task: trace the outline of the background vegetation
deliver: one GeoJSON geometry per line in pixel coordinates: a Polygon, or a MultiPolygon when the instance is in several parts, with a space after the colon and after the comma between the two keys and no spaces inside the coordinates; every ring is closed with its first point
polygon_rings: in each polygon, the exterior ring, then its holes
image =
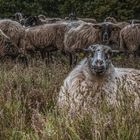
{"type": "Polygon", "coordinates": [[[55,17],[59,16],[60,17],[64,17],[68,15],[71,11],[75,11],[78,17],[92,17],[98,19],[96,20],[101,20],[108,16],[113,16],[117,18],[119,20],[123,20],[135,18],[140,18],[140,4],[139,0],[85,0],[36,0],[0,0],[0,17],[6,17],[11,16],[16,12],[22,12],[26,15],[30,15],[31,14],[33,15],[44,14],[49,17],[55,17]]]}

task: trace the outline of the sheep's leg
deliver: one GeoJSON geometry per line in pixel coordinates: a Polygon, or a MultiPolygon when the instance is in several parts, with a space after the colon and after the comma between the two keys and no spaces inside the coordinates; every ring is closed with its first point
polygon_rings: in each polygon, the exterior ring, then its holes
{"type": "Polygon", "coordinates": [[[72,53],[69,53],[69,62],[70,68],[73,64],[73,60],[72,53]]]}
{"type": "Polygon", "coordinates": [[[45,49],[43,49],[40,51],[42,60],[44,60],[46,57],[46,53],[45,49]]]}
{"type": "Polygon", "coordinates": [[[78,56],[76,55],[74,55],[74,63],[72,64],[76,65],[78,60],[78,56]]]}
{"type": "Polygon", "coordinates": [[[54,63],[53,62],[53,59],[52,54],[51,52],[49,58],[50,56],[50,62],[54,63]]]}
{"type": "Polygon", "coordinates": [[[50,60],[49,61],[50,57],[50,52],[47,51],[47,59],[45,61],[46,65],[48,65],[50,60]]]}

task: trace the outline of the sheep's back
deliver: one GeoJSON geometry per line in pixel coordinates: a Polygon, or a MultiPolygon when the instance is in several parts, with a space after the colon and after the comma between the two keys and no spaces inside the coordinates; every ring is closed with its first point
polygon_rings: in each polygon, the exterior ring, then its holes
{"type": "Polygon", "coordinates": [[[0,20],[0,29],[14,42],[18,47],[20,39],[23,39],[24,37],[24,28],[20,25],[21,24],[15,21],[9,20],[0,20]]]}
{"type": "Polygon", "coordinates": [[[85,60],[80,64],[73,70],[72,71],[65,80],[63,85],[61,88],[58,101],[58,105],[62,108],[67,108],[69,112],[75,112],[75,111],[79,112],[80,109],[84,110],[90,110],[90,111],[95,109],[96,105],[100,103],[105,99],[109,105],[113,106],[114,105],[119,105],[119,103],[118,99],[122,98],[126,96],[129,97],[133,96],[135,100],[134,99],[134,104],[137,108],[137,106],[140,102],[139,96],[140,92],[140,72],[139,70],[131,69],[119,68],[115,68],[109,75],[104,77],[96,78],[91,73],[88,67],[86,60],[85,60]]]}
{"type": "Polygon", "coordinates": [[[138,25],[131,26],[133,25],[129,25],[122,29],[120,34],[124,42],[125,46],[123,47],[127,47],[125,48],[131,51],[136,51],[140,45],[140,25],[136,24],[138,25]]]}
{"type": "Polygon", "coordinates": [[[65,43],[65,50],[70,51],[74,51],[78,49],[78,50],[84,48],[86,48],[92,44],[94,44],[94,43],[99,41],[99,31],[92,27],[92,24],[83,23],[85,24],[82,24],[76,28],[73,28],[69,30],[65,36],[64,45],[65,43]]]}
{"type": "Polygon", "coordinates": [[[62,24],[45,24],[47,25],[36,26],[38,27],[33,27],[26,29],[26,41],[28,41],[32,44],[30,45],[37,46],[44,46],[44,45],[46,46],[53,45],[58,47],[59,49],[63,45],[64,35],[66,29],[66,25],[62,24]]]}

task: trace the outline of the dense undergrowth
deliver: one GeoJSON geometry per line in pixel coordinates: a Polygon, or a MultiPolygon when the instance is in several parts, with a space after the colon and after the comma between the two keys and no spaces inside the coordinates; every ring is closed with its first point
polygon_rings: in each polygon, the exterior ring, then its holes
{"type": "MultiPolygon", "coordinates": [[[[92,115],[88,111],[84,116],[78,115],[72,119],[68,118],[63,113],[63,115],[58,112],[56,105],[58,94],[60,87],[70,70],[69,66],[67,61],[62,58],[54,60],[54,62],[47,65],[41,60],[35,61],[27,67],[23,67],[23,66],[19,64],[9,63],[0,64],[0,140],[140,140],[140,111],[134,111],[131,107],[131,102],[126,102],[126,104],[120,108],[116,108],[112,109],[104,104],[100,106],[100,111],[98,115],[98,121],[93,121],[92,115]],[[108,113],[111,115],[112,121],[108,123],[107,114],[108,113]]],[[[133,59],[127,60],[126,58],[118,57],[113,59],[115,66],[127,67],[131,67],[135,68],[140,69],[140,59],[133,59]]]]}

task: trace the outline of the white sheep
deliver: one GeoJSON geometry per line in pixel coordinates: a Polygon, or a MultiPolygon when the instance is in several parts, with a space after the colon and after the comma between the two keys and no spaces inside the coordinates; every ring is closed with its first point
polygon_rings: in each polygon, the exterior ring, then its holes
{"type": "Polygon", "coordinates": [[[61,110],[66,109],[68,114],[82,113],[80,112],[86,110],[87,110],[91,112],[93,111],[94,112],[96,108],[96,105],[103,101],[103,98],[107,103],[107,104],[111,106],[115,106],[119,105],[119,100],[117,98],[127,96],[125,97],[132,96],[134,97],[134,104],[136,108],[137,108],[139,104],[140,88],[140,70],[131,69],[127,68],[115,68],[111,62],[111,59],[110,59],[112,52],[111,48],[107,46],[96,44],[98,45],[93,45],[87,50],[91,52],[91,56],[88,57],[81,61],[79,65],[76,66],[70,73],[64,81],[64,83],[62,87],[61,88],[58,99],[58,105],[61,110]]]}

